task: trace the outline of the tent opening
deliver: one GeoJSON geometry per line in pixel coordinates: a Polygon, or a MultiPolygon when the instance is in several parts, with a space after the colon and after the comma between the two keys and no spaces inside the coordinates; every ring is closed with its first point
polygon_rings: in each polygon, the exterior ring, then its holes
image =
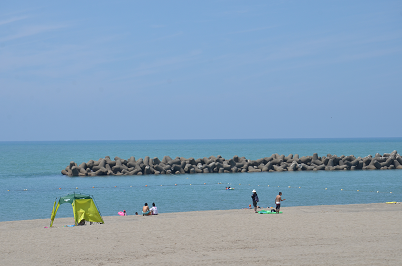
{"type": "Polygon", "coordinates": [[[52,212],[51,217],[50,227],[52,227],[57,211],[61,204],[68,203],[72,205],[75,223],[77,225],[84,220],[90,222],[97,222],[103,224],[104,222],[102,217],[94,201],[93,196],[82,194],[76,193],[72,193],[60,198],[55,200],[52,212]]]}

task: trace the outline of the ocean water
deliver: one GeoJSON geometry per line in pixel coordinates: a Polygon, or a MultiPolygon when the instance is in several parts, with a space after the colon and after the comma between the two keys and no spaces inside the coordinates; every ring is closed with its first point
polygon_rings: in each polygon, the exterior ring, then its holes
{"type": "MultiPolygon", "coordinates": [[[[60,172],[73,160],[78,164],[107,156],[127,159],[132,156],[138,159],[146,156],[163,158],[166,154],[173,158],[177,156],[200,158],[220,155],[227,159],[237,155],[253,160],[269,156],[274,153],[285,154],[311,155],[316,152],[321,156],[329,154],[362,156],[389,153],[395,150],[402,152],[402,138],[375,138],[371,139],[276,139],[254,140],[170,140],[148,141],[77,141],[43,142],[0,142],[0,196],[2,200],[0,211],[0,221],[36,219],[50,218],[54,200],[58,197],[75,192],[93,195],[102,215],[111,216],[125,209],[129,215],[140,212],[144,203],[152,204],[154,201],[160,213],[205,210],[221,210],[246,208],[251,202],[251,191],[256,188],[260,201],[259,206],[264,207],[273,206],[275,197],[279,191],[283,192],[283,206],[298,206],[366,203],[375,203],[391,201],[402,201],[402,170],[386,170],[275,172],[223,174],[203,174],[130,176],[74,177],[63,176],[60,172]],[[229,191],[225,190],[226,185],[236,188],[229,191]]],[[[60,207],[57,217],[73,217],[71,206],[65,204],[60,207]]]]}

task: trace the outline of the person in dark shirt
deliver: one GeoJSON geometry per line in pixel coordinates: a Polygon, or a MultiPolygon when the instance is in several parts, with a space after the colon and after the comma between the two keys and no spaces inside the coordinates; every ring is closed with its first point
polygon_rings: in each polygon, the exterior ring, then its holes
{"type": "Polygon", "coordinates": [[[257,211],[257,204],[259,201],[259,199],[255,189],[252,191],[252,195],[251,196],[254,208],[255,213],[259,213],[257,211]]]}

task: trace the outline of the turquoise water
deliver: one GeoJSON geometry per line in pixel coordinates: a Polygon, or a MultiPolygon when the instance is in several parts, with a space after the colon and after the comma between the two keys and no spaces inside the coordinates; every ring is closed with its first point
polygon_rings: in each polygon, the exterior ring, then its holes
{"type": "MultiPolygon", "coordinates": [[[[55,198],[73,192],[86,193],[94,196],[102,215],[117,215],[118,211],[125,209],[129,215],[140,211],[145,202],[155,202],[160,212],[170,212],[196,210],[219,210],[244,208],[251,204],[251,190],[256,189],[260,199],[260,207],[272,206],[276,195],[281,190],[286,200],[282,206],[293,206],[384,202],[389,201],[402,201],[401,170],[351,171],[266,172],[258,173],[138,176],[66,177],[59,172],[72,161],[79,163],[108,156],[127,159],[132,156],[142,159],[146,156],[163,158],[166,154],[173,158],[177,156],[198,158],[220,155],[227,159],[235,155],[244,156],[249,159],[256,159],[268,156],[274,153],[285,154],[311,155],[316,152],[321,156],[328,154],[366,156],[370,154],[390,152],[394,150],[402,151],[402,138],[386,138],[382,139],[287,139],[265,140],[183,140],[161,141],[83,141],[61,142],[0,142],[0,195],[3,203],[0,209],[0,221],[49,218],[55,198]],[[229,191],[224,188],[229,185],[236,189],[229,191]]],[[[71,207],[63,204],[56,217],[72,217],[71,207]]]]}

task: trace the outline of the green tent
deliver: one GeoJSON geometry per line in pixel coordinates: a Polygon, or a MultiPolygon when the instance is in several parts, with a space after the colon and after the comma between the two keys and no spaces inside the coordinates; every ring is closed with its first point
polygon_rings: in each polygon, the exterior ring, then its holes
{"type": "Polygon", "coordinates": [[[68,203],[72,204],[74,216],[75,224],[76,225],[83,220],[91,222],[95,222],[104,223],[104,222],[97,208],[93,199],[90,195],[81,194],[77,193],[72,193],[60,198],[55,200],[51,216],[51,220],[50,227],[52,227],[57,211],[61,204],[68,203]],[[57,207],[56,205],[57,202],[57,207]]]}

